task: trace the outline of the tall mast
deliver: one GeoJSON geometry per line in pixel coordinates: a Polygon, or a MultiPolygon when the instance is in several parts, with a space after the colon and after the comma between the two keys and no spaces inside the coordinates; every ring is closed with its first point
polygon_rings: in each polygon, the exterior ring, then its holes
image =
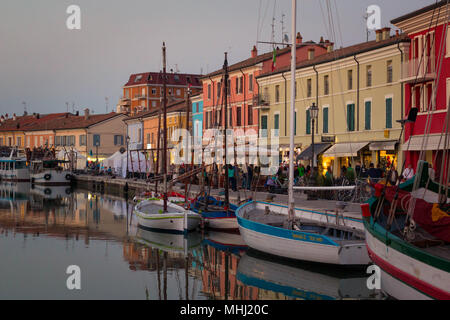
{"type": "Polygon", "coordinates": [[[296,0],[292,0],[291,37],[292,44],[291,47],[291,89],[290,93],[291,95],[290,100],[291,104],[290,115],[290,139],[289,162],[289,187],[288,191],[289,199],[289,221],[291,228],[294,220],[294,196],[293,192],[294,170],[294,133],[295,101],[295,81],[296,59],[296,0]]]}
{"type": "Polygon", "coordinates": [[[223,95],[224,103],[224,129],[223,133],[224,157],[225,174],[224,178],[225,198],[225,207],[228,211],[229,203],[229,182],[228,177],[227,154],[227,123],[228,119],[227,112],[227,106],[228,84],[228,69],[227,52],[225,52],[225,58],[223,67],[224,75],[224,91],[223,95]]]}
{"type": "Polygon", "coordinates": [[[163,155],[163,164],[164,198],[164,212],[167,212],[167,108],[166,75],[166,49],[164,41],[163,44],[163,49],[162,47],[163,53],[163,108],[164,114],[163,118],[164,126],[163,155]]]}

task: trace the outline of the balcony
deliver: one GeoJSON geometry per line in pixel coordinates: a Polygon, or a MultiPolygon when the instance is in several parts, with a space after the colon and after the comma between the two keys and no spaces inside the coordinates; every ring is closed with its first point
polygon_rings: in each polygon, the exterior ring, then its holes
{"type": "Polygon", "coordinates": [[[270,103],[270,98],[268,94],[259,94],[253,97],[253,104],[262,110],[266,110],[269,109],[270,103]]]}
{"type": "Polygon", "coordinates": [[[142,94],[135,94],[134,97],[135,100],[147,99],[147,96],[142,94]]]}
{"type": "Polygon", "coordinates": [[[413,59],[403,63],[402,70],[401,81],[406,83],[417,82],[417,83],[429,81],[435,79],[436,75],[435,56],[430,56],[428,57],[426,56],[422,58],[421,57],[413,59]]]}

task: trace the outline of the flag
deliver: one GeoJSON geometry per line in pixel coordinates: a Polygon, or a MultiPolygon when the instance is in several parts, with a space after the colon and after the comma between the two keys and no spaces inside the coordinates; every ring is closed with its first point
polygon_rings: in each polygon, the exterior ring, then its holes
{"type": "Polygon", "coordinates": [[[273,51],[272,66],[272,73],[275,69],[276,65],[276,50],[274,47],[273,51]]]}

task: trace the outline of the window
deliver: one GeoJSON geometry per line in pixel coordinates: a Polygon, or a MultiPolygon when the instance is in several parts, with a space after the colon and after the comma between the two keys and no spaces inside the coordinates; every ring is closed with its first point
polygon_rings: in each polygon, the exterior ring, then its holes
{"type": "MultiPolygon", "coordinates": [[[[56,136],[55,139],[55,146],[61,146],[61,138],[60,136],[56,136]]],[[[81,139],[81,136],[80,137],[81,139]]],[[[81,143],[80,144],[81,146],[81,143]]]]}
{"type": "Polygon", "coordinates": [[[237,107],[237,126],[241,126],[241,117],[242,113],[241,111],[241,107],[237,107]]]}
{"type": "Polygon", "coordinates": [[[307,79],[307,97],[311,97],[312,95],[312,79],[307,79]]]}
{"type": "Polygon", "coordinates": [[[275,114],[274,117],[274,130],[275,128],[274,136],[278,137],[279,135],[279,119],[280,115],[279,114],[275,114]]]}
{"type": "Polygon", "coordinates": [[[53,144],[53,136],[50,136],[49,139],[49,145],[52,146],[53,144]]]}
{"type": "Polygon", "coordinates": [[[386,127],[387,129],[392,128],[392,98],[387,98],[386,101],[386,127]]]}
{"type": "Polygon", "coordinates": [[[100,135],[95,134],[94,136],[93,134],[93,146],[100,146],[100,135]]]}
{"type": "Polygon", "coordinates": [[[328,95],[329,93],[329,77],[330,76],[326,75],[324,77],[324,95],[328,95]]]}
{"type": "Polygon", "coordinates": [[[220,98],[221,90],[221,82],[218,82],[217,85],[217,96],[218,100],[220,98]]]}
{"type": "Polygon", "coordinates": [[[328,107],[324,107],[323,110],[323,133],[328,133],[328,113],[329,109],[328,107]]]}
{"type": "Polygon", "coordinates": [[[252,105],[249,105],[248,108],[248,125],[253,125],[253,109],[252,105]]]}
{"type": "Polygon", "coordinates": [[[311,120],[310,111],[308,108],[306,111],[306,133],[307,135],[311,134],[311,120]]]}
{"type": "Polygon", "coordinates": [[[39,145],[42,146],[44,145],[44,140],[43,136],[40,136],[39,139],[39,145]]]}
{"type": "Polygon", "coordinates": [[[177,88],[176,93],[177,96],[181,96],[181,91],[182,90],[178,89],[177,88]]]}
{"type": "Polygon", "coordinates": [[[207,90],[208,97],[208,100],[212,99],[211,98],[211,84],[208,84],[208,90],[207,88],[208,92],[207,90]]]}
{"type": "Polygon", "coordinates": [[[3,138],[0,138],[0,146],[3,146],[3,138]]]}
{"type": "Polygon", "coordinates": [[[137,142],[141,142],[142,140],[141,141],[142,133],[142,129],[140,128],[138,128],[138,135],[136,140],[137,142]]]}
{"type": "Polygon", "coordinates": [[[392,83],[393,79],[393,71],[392,60],[389,60],[387,63],[387,83],[392,83]]]}
{"type": "Polygon", "coordinates": [[[366,101],[365,104],[365,130],[371,130],[371,101],[366,101]]]}
{"type": "Polygon", "coordinates": [[[432,100],[433,90],[432,91],[433,86],[432,83],[430,83],[426,85],[427,91],[426,89],[427,99],[426,101],[427,103],[425,107],[426,108],[429,110],[434,110],[435,106],[432,104],[432,100]]]}
{"type": "Polygon", "coordinates": [[[237,76],[235,79],[235,91],[237,95],[239,92],[239,79],[237,76]]]}
{"type": "Polygon", "coordinates": [[[232,108],[228,108],[228,112],[229,118],[228,126],[231,127],[232,125],[232,108]]]}
{"type": "Polygon", "coordinates": [[[368,67],[367,65],[366,74],[366,85],[367,87],[371,87],[372,85],[372,70],[370,64],[368,67]]]}
{"type": "MultiPolygon", "coordinates": [[[[116,146],[120,145],[119,146],[123,145],[123,136],[121,135],[114,135],[114,145],[116,146]]],[[[147,134],[147,140],[149,143],[149,136],[151,135],[147,134]]]]}
{"type": "Polygon", "coordinates": [[[350,131],[355,131],[355,104],[348,104],[347,107],[347,130],[350,131]]]}
{"type": "Polygon", "coordinates": [[[152,95],[156,95],[156,88],[152,88],[152,95]]]}
{"type": "Polygon", "coordinates": [[[242,95],[243,91],[243,85],[244,77],[240,77],[239,80],[240,78],[239,85],[239,93],[241,93],[242,95]]]}
{"type": "Polygon", "coordinates": [[[17,146],[21,147],[20,146],[22,145],[21,138],[22,137],[17,137],[17,146]]]}
{"type": "Polygon", "coordinates": [[[279,92],[280,86],[278,85],[276,85],[275,90],[275,102],[279,102],[280,100],[280,90],[279,92]]]}
{"type": "Polygon", "coordinates": [[[146,94],[146,89],[144,88],[142,88],[141,93],[142,96],[145,96],[146,94]]]}
{"type": "Polygon", "coordinates": [[[142,75],[137,75],[134,82],[136,83],[137,82],[141,80],[142,79],[142,75]]]}
{"type": "Polygon", "coordinates": [[[126,89],[125,92],[125,98],[128,99],[129,99],[129,89],[126,89]]]}
{"type": "Polygon", "coordinates": [[[352,70],[348,70],[348,90],[352,90],[353,83],[352,70]]]}
{"type": "Polygon", "coordinates": [[[267,129],[268,121],[268,117],[267,115],[263,115],[262,117],[261,115],[261,136],[263,137],[267,137],[267,129]]]}
{"type": "Polygon", "coordinates": [[[419,111],[424,111],[423,106],[421,102],[421,87],[419,86],[415,86],[414,89],[414,104],[416,108],[418,108],[419,111]]]}
{"type": "Polygon", "coordinates": [[[152,107],[156,107],[157,106],[157,102],[156,101],[152,101],[152,105],[151,103],[152,107]]]}
{"type": "Polygon", "coordinates": [[[248,82],[249,91],[252,92],[253,90],[253,74],[250,74],[249,77],[249,84],[248,82]]]}
{"type": "MultiPolygon", "coordinates": [[[[70,137],[70,146],[75,146],[75,141],[76,139],[74,135],[73,135],[71,136],[70,137]]],[[[48,141],[47,142],[48,144],[48,141]]]]}

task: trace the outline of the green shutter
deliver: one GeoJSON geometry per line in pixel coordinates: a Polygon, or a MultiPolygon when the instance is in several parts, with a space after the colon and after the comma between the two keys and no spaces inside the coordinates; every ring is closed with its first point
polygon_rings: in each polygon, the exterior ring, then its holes
{"type": "MultiPolygon", "coordinates": [[[[274,128],[275,130],[279,130],[279,114],[275,114],[274,117],[274,128]]],[[[275,136],[279,136],[279,131],[278,133],[274,133],[275,136]]]]}
{"type": "Polygon", "coordinates": [[[323,133],[328,133],[328,108],[324,108],[323,111],[323,133]]]}
{"type": "Polygon", "coordinates": [[[386,99],[386,128],[392,128],[392,98],[388,98],[390,99],[386,99]]]}
{"type": "Polygon", "coordinates": [[[297,122],[296,119],[297,121],[297,113],[295,110],[294,123],[294,135],[296,135],[297,130],[296,126],[297,122]]]}
{"type": "Polygon", "coordinates": [[[306,110],[306,134],[311,134],[311,124],[310,111],[308,110],[306,110]]]}
{"type": "Polygon", "coordinates": [[[366,101],[365,104],[365,130],[370,130],[371,128],[371,101],[366,101]]]}
{"type": "Polygon", "coordinates": [[[261,129],[266,131],[264,131],[262,132],[262,136],[265,137],[267,137],[267,126],[268,118],[265,114],[264,116],[261,116],[261,129]]]}

